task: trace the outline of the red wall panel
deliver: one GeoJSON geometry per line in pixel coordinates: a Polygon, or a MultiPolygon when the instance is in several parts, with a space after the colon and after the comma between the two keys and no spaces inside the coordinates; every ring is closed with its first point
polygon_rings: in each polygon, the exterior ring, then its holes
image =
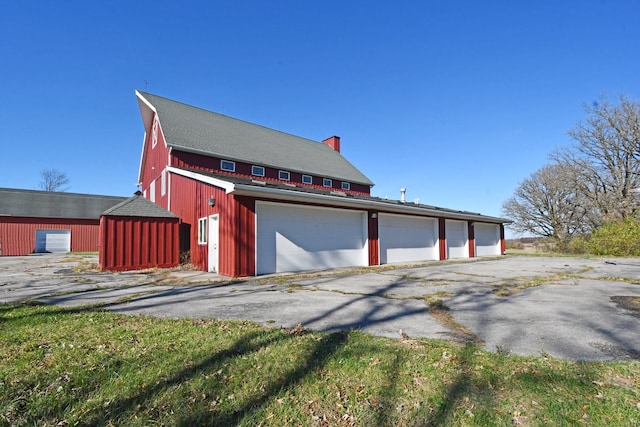
{"type": "Polygon", "coordinates": [[[35,249],[35,233],[37,229],[71,229],[71,252],[93,252],[98,251],[99,233],[99,221],[87,219],[65,219],[22,217],[0,217],[0,256],[17,256],[31,254],[35,249]]]}
{"type": "Polygon", "coordinates": [[[179,222],[178,218],[154,218],[103,216],[100,222],[100,229],[101,249],[99,255],[99,262],[102,270],[111,270],[122,271],[156,267],[165,268],[174,267],[179,264],[179,248],[178,244],[179,222]]]}
{"type": "Polygon", "coordinates": [[[158,128],[158,137],[156,145],[153,147],[152,140],[153,132],[150,130],[146,136],[146,142],[144,146],[144,150],[141,167],[142,168],[141,181],[141,188],[146,194],[146,198],[151,200],[151,184],[155,179],[155,203],[166,209],[168,200],[167,192],[163,197],[161,193],[161,174],[167,165],[169,157],[169,150],[166,146],[161,124],[158,128]]]}

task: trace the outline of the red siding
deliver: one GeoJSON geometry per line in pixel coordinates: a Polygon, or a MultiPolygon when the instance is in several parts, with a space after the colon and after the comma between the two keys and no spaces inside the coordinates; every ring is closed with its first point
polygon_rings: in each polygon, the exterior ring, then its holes
{"type": "Polygon", "coordinates": [[[35,234],[37,229],[71,229],[71,252],[93,252],[98,251],[99,231],[99,221],[87,219],[61,219],[26,217],[0,217],[0,255],[7,256],[17,256],[31,254],[35,249],[35,234]]]}
{"type": "Polygon", "coordinates": [[[199,182],[179,175],[171,174],[171,203],[170,210],[181,218],[190,228],[190,247],[191,261],[198,269],[206,271],[208,266],[208,245],[198,245],[198,219],[208,217],[214,214],[219,214],[219,274],[235,277],[255,275],[255,203],[252,198],[236,197],[226,194],[224,190],[211,185],[199,182]],[[215,206],[210,206],[207,201],[211,198],[215,198],[215,206]]]}
{"type": "Polygon", "coordinates": [[[161,194],[161,177],[162,171],[166,168],[169,157],[169,151],[165,144],[165,140],[162,131],[161,126],[158,127],[158,137],[157,144],[153,147],[152,140],[153,132],[150,130],[146,136],[146,142],[144,146],[145,152],[143,155],[141,167],[142,173],[140,177],[141,181],[141,188],[145,193],[147,199],[151,200],[151,184],[155,179],[155,203],[167,210],[168,198],[168,192],[163,197],[161,194]]]}
{"type": "MultiPolygon", "coordinates": [[[[246,178],[272,181],[277,182],[287,182],[279,179],[279,172],[281,169],[265,167],[265,177],[259,177],[251,174],[252,164],[235,161],[235,173],[220,170],[220,158],[212,157],[177,151],[172,151],[171,156],[171,165],[182,168],[224,174],[246,178]]],[[[321,189],[330,189],[323,186],[323,177],[319,176],[312,176],[312,185],[302,184],[302,173],[286,170],[290,172],[290,179],[288,182],[296,184],[297,186],[321,189]]],[[[370,195],[370,187],[366,185],[350,182],[350,190],[341,190],[342,180],[333,179],[331,189],[348,193],[364,195],[370,195]]]]}
{"type": "Polygon", "coordinates": [[[471,258],[475,257],[475,237],[474,226],[473,222],[467,222],[468,230],[468,243],[469,257],[471,258]]]}
{"type": "Polygon", "coordinates": [[[503,255],[506,253],[506,249],[505,232],[504,224],[500,224],[500,239],[501,255],[503,255]]]}
{"type": "Polygon", "coordinates": [[[99,262],[102,270],[111,270],[122,271],[156,267],[165,268],[174,267],[179,264],[179,220],[175,218],[150,218],[107,216],[102,216],[100,223],[100,229],[101,249],[99,255],[99,262]]]}
{"type": "Polygon", "coordinates": [[[369,266],[380,265],[379,258],[379,251],[378,218],[378,212],[367,212],[368,220],[368,228],[369,250],[369,266]],[[371,217],[375,213],[375,218],[371,217]]]}
{"type": "Polygon", "coordinates": [[[438,218],[439,232],[439,246],[440,260],[447,260],[447,252],[446,229],[446,218],[438,218]]]}

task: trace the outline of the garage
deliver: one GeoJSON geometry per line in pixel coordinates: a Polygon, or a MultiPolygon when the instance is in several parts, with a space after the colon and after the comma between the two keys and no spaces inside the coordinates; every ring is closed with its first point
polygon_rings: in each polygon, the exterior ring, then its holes
{"type": "Polygon", "coordinates": [[[257,275],[269,273],[368,265],[367,229],[366,212],[295,205],[265,202],[256,202],[256,239],[257,243],[256,264],[257,275]]]}
{"type": "Polygon", "coordinates": [[[71,251],[71,229],[52,229],[48,230],[44,229],[36,229],[36,237],[35,253],[63,253],[71,251]]]}
{"type": "Polygon", "coordinates": [[[437,219],[429,218],[387,214],[379,214],[379,223],[380,264],[411,262],[439,259],[438,244],[438,228],[437,219]]]}
{"type": "Polygon", "coordinates": [[[498,224],[478,223],[474,223],[474,229],[476,248],[475,254],[479,257],[484,256],[494,256],[501,255],[500,244],[500,228],[498,224]]]}
{"type": "Polygon", "coordinates": [[[465,258],[469,258],[468,243],[468,234],[467,223],[466,221],[446,220],[446,230],[447,252],[447,259],[465,258]]]}

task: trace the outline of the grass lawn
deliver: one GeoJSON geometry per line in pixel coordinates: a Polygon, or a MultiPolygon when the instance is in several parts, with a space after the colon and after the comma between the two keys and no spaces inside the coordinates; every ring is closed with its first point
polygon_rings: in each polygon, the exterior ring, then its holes
{"type": "Polygon", "coordinates": [[[173,320],[121,315],[99,310],[30,305],[0,305],[0,425],[225,425],[278,426],[349,425],[366,426],[407,425],[485,426],[498,425],[564,425],[619,426],[640,425],[640,362],[578,363],[543,357],[521,357],[483,352],[474,344],[456,344],[434,340],[395,340],[354,332],[330,334],[266,328],[252,323],[205,320],[173,320]]]}

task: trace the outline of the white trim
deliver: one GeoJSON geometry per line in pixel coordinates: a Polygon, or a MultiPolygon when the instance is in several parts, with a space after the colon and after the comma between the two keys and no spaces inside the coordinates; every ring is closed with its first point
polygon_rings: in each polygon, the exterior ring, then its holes
{"type": "Polygon", "coordinates": [[[207,245],[208,239],[208,218],[206,217],[201,217],[203,218],[198,218],[198,226],[197,233],[198,245],[207,245]]]}
{"type": "Polygon", "coordinates": [[[300,181],[304,184],[311,185],[313,184],[313,176],[304,174],[302,176],[302,181],[300,181]],[[305,178],[309,178],[309,182],[305,182],[305,178]]]}
{"type": "Polygon", "coordinates": [[[210,177],[193,172],[180,169],[175,167],[170,166],[166,168],[170,172],[189,178],[203,182],[221,188],[225,190],[226,194],[233,192],[235,188],[235,184],[216,178],[210,177]]]}
{"type": "Polygon", "coordinates": [[[164,169],[161,173],[161,189],[160,194],[161,192],[161,197],[165,196],[167,191],[167,176],[166,169],[164,169]]]}
{"type": "Polygon", "coordinates": [[[157,113],[156,109],[155,109],[151,103],[144,98],[144,97],[139,91],[135,90],[135,93],[137,97],[145,103],[147,107],[153,111],[155,113],[157,113]]]}
{"type": "Polygon", "coordinates": [[[341,184],[341,189],[344,190],[350,190],[350,183],[348,182],[342,181],[341,184]]]}
{"type": "Polygon", "coordinates": [[[329,178],[323,178],[323,187],[330,188],[332,188],[333,184],[333,180],[329,178]],[[327,186],[327,181],[330,184],[328,185],[327,186]]]}

